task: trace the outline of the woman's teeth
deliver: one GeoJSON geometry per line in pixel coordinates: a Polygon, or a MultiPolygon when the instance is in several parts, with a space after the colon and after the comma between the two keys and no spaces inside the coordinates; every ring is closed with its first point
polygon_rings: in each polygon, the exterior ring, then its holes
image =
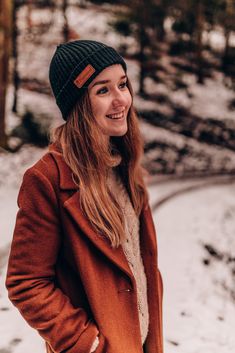
{"type": "Polygon", "coordinates": [[[124,112],[121,112],[121,113],[106,115],[106,116],[111,119],[120,119],[124,117],[124,112]]]}

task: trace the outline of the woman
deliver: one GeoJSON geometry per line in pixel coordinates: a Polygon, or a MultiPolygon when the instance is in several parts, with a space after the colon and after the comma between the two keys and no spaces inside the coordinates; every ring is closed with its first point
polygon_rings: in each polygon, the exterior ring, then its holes
{"type": "Polygon", "coordinates": [[[66,122],[55,130],[54,139],[47,154],[25,173],[18,199],[19,207],[10,256],[6,283],[10,298],[30,325],[36,329],[46,342],[47,352],[92,353],[162,353],[162,281],[157,265],[157,254],[156,237],[140,164],[142,147],[137,120],[132,104],[132,92],[123,58],[112,48],[96,41],[81,40],[58,45],[50,66],[50,82],[58,106],[66,122]]]}

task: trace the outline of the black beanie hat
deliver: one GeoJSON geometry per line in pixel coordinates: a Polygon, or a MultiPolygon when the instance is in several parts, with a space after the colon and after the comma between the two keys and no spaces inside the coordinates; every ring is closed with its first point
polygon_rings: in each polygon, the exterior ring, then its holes
{"type": "Polygon", "coordinates": [[[49,74],[50,84],[58,106],[60,108],[63,118],[66,120],[76,102],[84,93],[88,86],[103,69],[114,64],[121,64],[126,73],[126,64],[122,57],[117,53],[115,49],[97,41],[85,40],[77,40],[58,45],[50,63],[49,74]]]}

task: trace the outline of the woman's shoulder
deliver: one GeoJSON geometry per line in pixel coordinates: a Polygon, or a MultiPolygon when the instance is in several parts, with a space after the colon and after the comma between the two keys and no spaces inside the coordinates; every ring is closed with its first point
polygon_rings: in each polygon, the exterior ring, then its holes
{"type": "Polygon", "coordinates": [[[70,188],[74,187],[74,183],[72,177],[72,171],[66,163],[64,159],[62,154],[55,144],[51,144],[48,148],[47,152],[32,166],[28,169],[26,171],[24,175],[24,179],[30,179],[35,178],[42,180],[46,180],[52,184],[60,185],[63,188],[70,188]]]}

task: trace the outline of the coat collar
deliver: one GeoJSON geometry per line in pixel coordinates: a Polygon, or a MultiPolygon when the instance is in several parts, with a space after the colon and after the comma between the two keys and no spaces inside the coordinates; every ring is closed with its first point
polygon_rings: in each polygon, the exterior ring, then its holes
{"type": "Polygon", "coordinates": [[[72,172],[68,165],[65,162],[61,152],[59,150],[55,143],[54,143],[49,146],[49,152],[52,156],[54,160],[56,163],[59,173],[59,185],[61,190],[74,190],[78,189],[78,187],[75,183],[72,177],[72,172]]]}
{"type": "MultiPolygon", "coordinates": [[[[72,197],[70,192],[64,202],[64,207],[81,230],[83,235],[87,236],[90,240],[110,261],[116,265],[131,278],[134,283],[134,278],[129,266],[125,255],[121,246],[115,249],[111,247],[110,243],[106,238],[101,236],[94,231],[89,222],[82,212],[80,205],[80,198],[78,186],[74,183],[71,170],[65,162],[62,155],[53,143],[49,148],[49,151],[52,155],[57,165],[59,173],[59,183],[61,191],[68,191],[74,190],[72,197]]],[[[150,249],[154,248],[155,234],[153,223],[147,221],[148,218],[152,219],[149,206],[142,211],[140,218],[140,239],[141,251],[144,263],[146,262],[146,256],[148,257],[150,249]]]]}

